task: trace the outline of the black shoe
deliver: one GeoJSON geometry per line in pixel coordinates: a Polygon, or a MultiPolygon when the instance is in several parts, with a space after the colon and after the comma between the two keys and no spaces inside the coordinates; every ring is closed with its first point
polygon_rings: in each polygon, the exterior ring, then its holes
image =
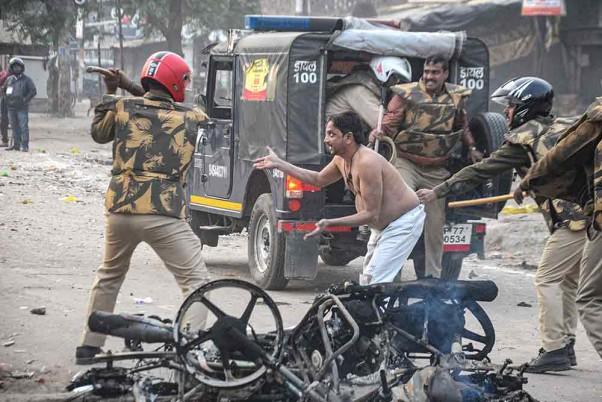
{"type": "Polygon", "coordinates": [[[100,347],[88,346],[84,345],[76,347],[76,352],[75,356],[77,365],[87,365],[95,363],[94,359],[95,355],[104,353],[100,347]]]}
{"type": "Polygon", "coordinates": [[[575,343],[575,339],[571,339],[567,345],[565,346],[569,359],[571,367],[572,366],[577,366],[576,354],[575,353],[574,347],[575,343]]]}
{"type": "Polygon", "coordinates": [[[29,152],[29,148],[26,147],[22,147],[24,148],[21,148],[21,152],[29,152]]]}
{"type": "Polygon", "coordinates": [[[525,371],[531,373],[543,373],[547,371],[562,371],[569,370],[571,366],[566,347],[563,348],[547,352],[542,348],[540,349],[538,357],[531,361],[525,371]]]}
{"type": "Polygon", "coordinates": [[[21,147],[15,146],[14,145],[5,149],[7,151],[19,151],[19,148],[21,147]]]}

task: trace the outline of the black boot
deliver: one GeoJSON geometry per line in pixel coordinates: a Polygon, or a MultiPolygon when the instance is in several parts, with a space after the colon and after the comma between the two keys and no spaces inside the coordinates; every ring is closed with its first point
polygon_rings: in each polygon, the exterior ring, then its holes
{"type": "Polygon", "coordinates": [[[566,347],[563,348],[547,352],[543,348],[539,350],[539,355],[529,363],[529,365],[525,371],[531,373],[543,373],[547,371],[562,371],[569,370],[571,366],[566,347]]]}
{"type": "Polygon", "coordinates": [[[567,345],[565,346],[570,361],[570,365],[573,366],[577,366],[576,354],[575,353],[574,347],[575,343],[575,339],[571,339],[567,345]]]}
{"type": "Polygon", "coordinates": [[[76,352],[75,356],[77,365],[87,365],[95,363],[94,357],[98,354],[104,353],[100,347],[97,347],[84,345],[76,347],[76,352]]]}

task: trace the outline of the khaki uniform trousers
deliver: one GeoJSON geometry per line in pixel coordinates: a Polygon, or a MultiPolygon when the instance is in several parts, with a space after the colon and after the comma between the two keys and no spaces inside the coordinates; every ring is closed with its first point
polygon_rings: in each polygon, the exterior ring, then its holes
{"type": "Polygon", "coordinates": [[[584,247],[578,286],[576,303],[582,323],[590,340],[598,354],[602,357],[602,232],[593,232],[587,240],[584,247]]]}
{"type": "MultiPolygon", "coordinates": [[[[425,209],[426,215],[424,229],[425,263],[425,275],[440,278],[442,269],[443,239],[443,228],[446,220],[445,209],[445,199],[443,198],[427,204],[425,209]]],[[[398,157],[394,163],[395,166],[401,174],[404,180],[412,190],[425,189],[431,189],[445,181],[450,175],[449,171],[442,167],[427,167],[419,166],[409,160],[398,157]]]]}
{"type": "MultiPolygon", "coordinates": [[[[200,241],[185,220],[159,215],[131,215],[110,213],[106,215],[105,234],[105,246],[103,262],[97,271],[95,280],[91,290],[87,318],[94,311],[113,312],[119,291],[128,271],[132,254],[139,243],[147,242],[163,261],[166,267],[174,276],[178,285],[185,296],[208,281],[209,277],[201,253],[200,241]]],[[[90,331],[86,323],[82,336],[81,345],[102,347],[107,336],[90,331]]],[[[206,310],[197,313],[195,324],[204,326],[207,314],[206,310]]]]}
{"type": "Polygon", "coordinates": [[[572,231],[567,227],[560,227],[554,231],[545,244],[543,252],[535,277],[535,281],[539,310],[539,327],[542,346],[547,352],[562,348],[574,338],[578,320],[576,301],[577,287],[583,250],[586,242],[586,230],[572,231]]]}

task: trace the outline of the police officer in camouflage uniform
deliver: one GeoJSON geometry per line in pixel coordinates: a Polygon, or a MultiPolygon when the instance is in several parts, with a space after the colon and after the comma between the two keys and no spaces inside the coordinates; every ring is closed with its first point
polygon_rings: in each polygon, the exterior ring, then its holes
{"type": "MultiPolygon", "coordinates": [[[[91,132],[93,139],[99,143],[113,142],[113,159],[112,176],[105,198],[106,215],[104,259],[98,270],[90,295],[88,315],[97,310],[113,312],[120,287],[126,276],[134,249],[142,242],[148,243],[163,261],[166,267],[174,276],[182,292],[186,295],[206,282],[208,277],[201,253],[201,243],[186,221],[187,207],[184,187],[186,174],[192,160],[199,124],[208,117],[200,110],[182,105],[186,88],[190,81],[191,70],[182,57],[170,52],[157,52],[146,61],[141,74],[142,89],[117,71],[105,81],[108,93],[96,107],[91,132]],[[119,85],[134,94],[144,96],[122,97],[113,95],[119,85]]],[[[105,340],[105,336],[91,331],[85,326],[81,344],[76,350],[76,364],[90,364],[105,340]]],[[[202,325],[207,311],[198,313],[196,324],[202,325]]]]}
{"type": "MultiPolygon", "coordinates": [[[[461,140],[468,149],[471,158],[474,163],[482,158],[482,154],[476,149],[474,140],[468,128],[468,120],[465,108],[465,102],[471,91],[461,86],[446,83],[449,73],[449,61],[439,55],[425,59],[423,74],[419,82],[399,85],[391,88],[395,94],[388,103],[387,112],[383,120],[383,134],[390,136],[397,146],[397,157],[394,163],[410,187],[415,190],[422,188],[431,188],[441,183],[450,175],[446,167],[448,156],[454,146],[461,140]]],[[[425,265],[424,269],[426,276],[440,277],[443,251],[443,228],[445,221],[445,200],[440,200],[426,206],[426,219],[424,232],[425,250],[425,265]]],[[[372,141],[380,134],[373,131],[370,136],[372,141]]]]}
{"type": "MultiPolygon", "coordinates": [[[[546,243],[535,277],[535,283],[539,307],[539,324],[542,346],[539,356],[532,361],[527,371],[536,373],[567,370],[576,364],[574,345],[577,322],[577,311],[575,301],[581,256],[586,239],[584,235],[588,220],[579,205],[562,200],[537,197],[536,201],[552,234],[546,243]]],[[[492,100],[504,104],[510,130],[507,134],[505,143],[487,158],[476,164],[466,167],[432,190],[419,190],[418,194],[423,202],[430,202],[438,198],[467,192],[485,181],[513,168],[523,177],[535,161],[541,159],[576,119],[553,119],[550,115],[553,99],[553,88],[547,81],[534,77],[523,77],[508,81],[493,93],[492,100]]]]}
{"type": "Polygon", "coordinates": [[[556,145],[539,161],[530,169],[515,192],[515,200],[522,203],[522,191],[529,191],[536,196],[560,198],[581,205],[584,211],[592,220],[587,229],[587,238],[582,255],[576,303],[582,323],[591,342],[598,353],[602,358],[602,140],[602,98],[597,98],[582,117],[562,135],[556,145]]]}

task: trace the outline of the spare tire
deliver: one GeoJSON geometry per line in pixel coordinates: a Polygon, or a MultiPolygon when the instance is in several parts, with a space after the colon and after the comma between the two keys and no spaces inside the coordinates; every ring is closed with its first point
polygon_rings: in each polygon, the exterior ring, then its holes
{"type": "MultiPolygon", "coordinates": [[[[484,157],[487,157],[496,150],[499,149],[505,140],[505,136],[508,130],[505,117],[499,113],[488,112],[477,115],[470,120],[469,125],[470,130],[475,139],[477,148],[484,151],[484,157]]],[[[513,176],[513,171],[509,170],[493,179],[492,183],[493,185],[491,196],[507,194],[510,192],[513,176]]],[[[498,212],[503,209],[505,202],[496,203],[498,212]]]]}

